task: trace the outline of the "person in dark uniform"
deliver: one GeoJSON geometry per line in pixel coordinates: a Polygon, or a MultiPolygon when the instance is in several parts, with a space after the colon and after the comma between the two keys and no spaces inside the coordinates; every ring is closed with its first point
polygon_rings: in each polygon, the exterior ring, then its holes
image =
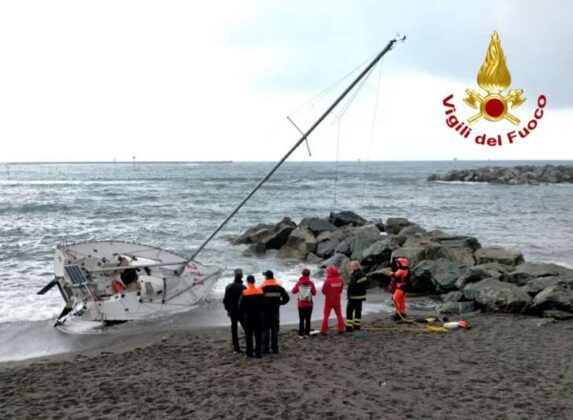
{"type": "Polygon", "coordinates": [[[239,303],[239,308],[244,324],[246,339],[246,355],[250,358],[255,357],[260,358],[262,351],[262,340],[264,301],[263,291],[255,286],[255,279],[253,275],[247,275],[247,288],[242,293],[239,303]],[[255,343],[253,347],[253,334],[255,339],[255,343]]]}
{"type": "Polygon", "coordinates": [[[239,306],[239,300],[245,287],[242,280],[243,274],[242,269],[234,269],[234,281],[226,286],[223,302],[224,306],[231,321],[231,325],[232,343],[234,351],[237,353],[241,353],[238,336],[238,324],[240,323],[242,328],[245,329],[240,315],[239,306]]]}
{"type": "Polygon", "coordinates": [[[263,353],[269,353],[270,348],[276,355],[279,351],[278,342],[278,336],[280,325],[280,306],[288,303],[290,298],[285,289],[274,279],[274,275],[271,270],[267,270],[263,274],[266,280],[261,284],[260,288],[263,292],[265,301],[264,310],[262,343],[263,349],[263,353]]]}
{"type": "Polygon", "coordinates": [[[350,279],[347,290],[346,330],[348,333],[354,330],[358,331],[361,327],[361,321],[362,305],[366,298],[366,284],[367,278],[358,261],[351,261],[351,272],[350,279]]]}

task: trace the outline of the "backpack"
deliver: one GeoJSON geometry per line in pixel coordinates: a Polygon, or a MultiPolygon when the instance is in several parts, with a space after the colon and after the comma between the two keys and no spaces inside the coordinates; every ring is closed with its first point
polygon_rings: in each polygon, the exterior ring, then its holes
{"type": "Polygon", "coordinates": [[[311,287],[310,285],[300,285],[299,288],[298,299],[299,301],[308,302],[312,302],[312,298],[311,287]]]}

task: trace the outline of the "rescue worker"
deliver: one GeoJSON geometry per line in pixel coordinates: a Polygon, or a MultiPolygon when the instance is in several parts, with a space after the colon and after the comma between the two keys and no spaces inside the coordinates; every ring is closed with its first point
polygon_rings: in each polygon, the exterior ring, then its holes
{"type": "Polygon", "coordinates": [[[298,294],[297,304],[299,316],[299,326],[298,337],[303,338],[306,336],[310,336],[310,325],[313,308],[313,301],[312,297],[316,295],[316,289],[315,285],[310,278],[310,270],[307,268],[303,268],[302,275],[292,289],[292,294],[298,294]]]}
{"type": "Polygon", "coordinates": [[[239,309],[244,321],[244,327],[246,338],[246,355],[249,359],[255,357],[260,358],[262,351],[262,325],[264,306],[264,298],[263,291],[255,286],[255,279],[253,275],[248,275],[246,279],[247,283],[247,287],[242,293],[239,303],[239,309]],[[255,339],[255,343],[253,348],[253,334],[255,339]]]}
{"type": "Polygon", "coordinates": [[[344,322],[341,311],[341,305],[340,298],[344,287],[344,283],[336,267],[332,265],[327,267],[326,272],[327,277],[323,284],[322,292],[325,296],[324,315],[321,327],[321,335],[326,336],[327,334],[329,317],[331,310],[334,310],[337,318],[337,326],[339,334],[344,334],[344,322]]]}
{"type": "Polygon", "coordinates": [[[231,331],[233,348],[235,353],[241,353],[238,336],[238,324],[240,323],[244,330],[243,322],[240,315],[239,308],[239,300],[245,287],[242,280],[243,276],[243,271],[239,268],[234,270],[234,281],[226,286],[223,302],[226,311],[231,321],[231,331]]]}
{"type": "Polygon", "coordinates": [[[264,297],[264,309],[262,342],[263,354],[268,354],[270,349],[276,354],[279,352],[278,341],[278,336],[280,325],[280,306],[287,304],[290,299],[289,295],[281,285],[274,279],[274,274],[270,269],[263,273],[265,280],[259,287],[263,291],[264,297]]]}
{"type": "Polygon", "coordinates": [[[350,332],[354,330],[359,331],[361,327],[361,321],[362,305],[366,298],[366,284],[367,278],[359,262],[357,261],[351,261],[351,272],[350,279],[347,290],[346,326],[346,332],[350,332]]]}
{"type": "Polygon", "coordinates": [[[409,265],[409,260],[404,257],[397,257],[392,262],[392,266],[393,270],[392,277],[389,287],[389,291],[393,294],[392,298],[395,308],[395,313],[394,320],[397,321],[406,317],[406,289],[409,279],[410,274],[409,265]]]}

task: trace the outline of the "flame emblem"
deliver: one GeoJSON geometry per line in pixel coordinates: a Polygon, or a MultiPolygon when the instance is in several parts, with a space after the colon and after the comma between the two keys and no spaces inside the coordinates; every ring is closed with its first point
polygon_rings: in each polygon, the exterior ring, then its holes
{"type": "Polygon", "coordinates": [[[483,118],[489,121],[495,122],[505,119],[517,126],[520,122],[518,118],[508,112],[510,105],[512,109],[517,108],[525,102],[526,98],[522,97],[523,89],[510,90],[505,97],[502,92],[511,86],[511,75],[506,64],[506,58],[503,52],[500,39],[497,32],[493,32],[486,56],[485,60],[478,73],[477,82],[480,87],[488,93],[484,96],[474,90],[470,89],[466,89],[467,97],[463,99],[466,104],[475,109],[479,108],[480,112],[472,117],[468,118],[468,123],[472,124],[483,118]]]}

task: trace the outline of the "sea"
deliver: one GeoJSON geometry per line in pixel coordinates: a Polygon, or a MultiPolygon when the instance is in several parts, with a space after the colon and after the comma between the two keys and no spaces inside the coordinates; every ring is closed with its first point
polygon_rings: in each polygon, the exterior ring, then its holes
{"type": "MultiPolygon", "coordinates": [[[[228,241],[256,223],[275,223],[287,216],[297,222],[304,217],[327,217],[332,211],[351,210],[368,219],[385,221],[388,217],[405,217],[427,229],[439,229],[449,233],[476,236],[483,246],[499,246],[520,250],[527,261],[556,263],[573,268],[573,185],[493,185],[482,183],[428,182],[427,177],[434,173],[485,166],[571,164],[567,162],[440,161],[436,162],[286,162],[221,231],[197,258],[200,262],[223,264],[227,269],[204,304],[175,319],[158,319],[135,325],[131,323],[95,332],[81,329],[61,332],[52,325],[63,307],[63,301],[56,288],[42,296],[36,293],[53,278],[52,260],[55,246],[62,241],[123,240],[159,246],[189,257],[273,166],[275,162],[167,163],[50,163],[0,165],[0,361],[17,360],[76,350],[103,348],[114,341],[155,328],[163,329],[170,325],[226,325],[221,303],[225,286],[232,280],[232,269],[239,267],[261,279],[263,270],[272,269],[288,289],[298,278],[305,263],[280,261],[272,252],[262,258],[244,257],[245,246],[232,246],[228,241]]],[[[366,310],[381,311],[390,309],[386,301],[369,305],[366,310]]],[[[295,310],[291,308],[288,320],[295,322],[295,310]]],[[[321,311],[315,310],[314,318],[319,319],[321,311]]]]}

